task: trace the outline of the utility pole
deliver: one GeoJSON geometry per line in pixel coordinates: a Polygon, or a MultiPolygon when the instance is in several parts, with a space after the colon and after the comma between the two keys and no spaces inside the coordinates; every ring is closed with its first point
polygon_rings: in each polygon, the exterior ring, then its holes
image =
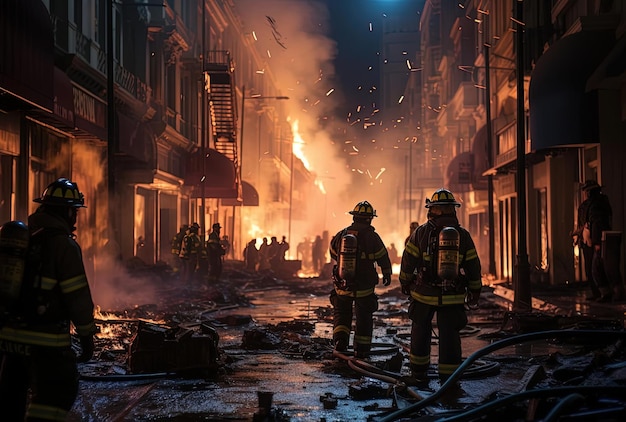
{"type": "Polygon", "coordinates": [[[113,0],[106,0],[106,26],[107,88],[106,87],[107,104],[107,182],[109,206],[108,210],[109,240],[114,242],[121,247],[117,222],[117,211],[116,184],[115,180],[116,176],[115,160],[116,148],[115,114],[114,67],[113,32],[113,0]]]}
{"type": "MultiPolygon", "coordinates": [[[[485,106],[486,120],[487,142],[487,149],[488,169],[493,169],[493,138],[491,110],[491,95],[490,72],[490,54],[489,45],[485,39],[484,46],[485,70],[485,106]]],[[[488,214],[489,236],[488,240],[489,244],[489,274],[495,276],[496,272],[495,259],[495,239],[494,192],[493,175],[491,171],[487,177],[488,183],[488,214]]]]}
{"type": "Polygon", "coordinates": [[[526,195],[526,167],[525,152],[526,148],[524,94],[524,56],[523,52],[524,36],[523,9],[524,4],[522,0],[516,0],[516,56],[517,78],[517,157],[516,164],[517,170],[516,177],[518,208],[518,245],[517,268],[517,277],[514,287],[514,301],[513,308],[517,311],[528,311],[532,309],[530,283],[530,266],[528,261],[527,244],[527,231],[526,210],[527,206],[526,195]]]}
{"type": "Polygon", "coordinates": [[[201,108],[200,127],[201,131],[200,150],[202,165],[201,196],[201,223],[200,234],[204,246],[205,239],[206,225],[206,201],[205,194],[206,168],[207,131],[208,133],[206,106],[208,100],[207,95],[207,89],[210,89],[210,80],[208,80],[208,74],[206,71],[206,62],[207,62],[205,41],[206,33],[206,19],[205,15],[206,7],[205,0],[202,0],[202,33],[201,48],[202,70],[203,80],[201,102],[201,108]]]}

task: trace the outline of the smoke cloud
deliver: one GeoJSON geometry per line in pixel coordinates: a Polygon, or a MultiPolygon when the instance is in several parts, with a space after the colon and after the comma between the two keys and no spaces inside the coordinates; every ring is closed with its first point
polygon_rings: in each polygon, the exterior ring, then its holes
{"type": "MultiPolygon", "coordinates": [[[[235,0],[237,12],[241,17],[245,33],[254,35],[255,46],[276,77],[281,94],[291,97],[286,103],[291,121],[298,121],[298,131],[303,143],[301,150],[309,165],[309,169],[326,190],[323,203],[313,200],[309,201],[307,213],[310,217],[304,224],[292,221],[292,246],[306,237],[311,240],[326,229],[331,236],[353,220],[348,213],[358,201],[369,200],[380,215],[373,223],[386,245],[394,243],[401,254],[409,223],[398,214],[398,198],[404,182],[402,178],[404,154],[397,156],[399,162],[393,162],[392,149],[384,150],[381,145],[398,143],[391,133],[380,133],[377,128],[364,130],[364,119],[355,124],[357,109],[367,108],[371,113],[376,104],[355,104],[353,117],[336,117],[338,106],[346,100],[336,77],[333,63],[337,53],[337,43],[329,37],[331,30],[328,10],[322,2],[300,0],[235,0]]],[[[365,33],[372,29],[368,21],[346,22],[346,26],[365,33]]],[[[264,227],[253,235],[259,237],[282,234],[274,232],[272,227],[264,227]]],[[[378,66],[377,55],[372,55],[372,67],[378,66]]],[[[293,246],[288,255],[295,259],[295,250],[293,246]]],[[[376,111],[370,121],[376,121],[376,111]]],[[[364,69],[354,69],[358,73],[364,69]]]]}

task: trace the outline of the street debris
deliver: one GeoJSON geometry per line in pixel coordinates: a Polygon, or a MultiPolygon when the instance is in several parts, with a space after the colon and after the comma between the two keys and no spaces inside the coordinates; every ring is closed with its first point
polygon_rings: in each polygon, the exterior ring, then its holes
{"type": "MultiPolygon", "coordinates": [[[[225,266],[224,281],[210,287],[200,283],[190,289],[178,288],[166,281],[157,285],[161,291],[154,303],[146,303],[115,310],[99,311],[96,359],[80,366],[82,390],[69,420],[242,420],[265,421],[378,420],[462,419],[519,420],[547,418],[551,410],[602,417],[626,412],[626,373],[623,329],[618,318],[551,314],[538,312],[518,313],[494,305],[486,293],[462,335],[465,359],[457,375],[441,384],[434,364],[424,382],[416,383],[407,375],[410,332],[405,299],[394,285],[380,293],[380,308],[375,315],[375,339],[370,360],[355,359],[350,348],[341,357],[332,351],[332,309],[327,299],[332,281],[315,278],[278,278],[271,274],[247,273],[240,265],[232,264],[225,266]],[[563,403],[572,401],[568,412],[563,403]]],[[[432,344],[437,343],[436,325],[432,344]]]]}

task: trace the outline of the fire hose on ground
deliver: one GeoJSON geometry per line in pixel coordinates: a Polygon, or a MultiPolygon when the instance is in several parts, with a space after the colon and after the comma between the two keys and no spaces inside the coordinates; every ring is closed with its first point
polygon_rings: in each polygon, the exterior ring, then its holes
{"type": "MultiPolygon", "coordinates": [[[[409,378],[400,374],[382,369],[363,360],[353,357],[349,353],[333,350],[333,356],[345,360],[350,368],[368,377],[382,381],[406,390],[408,394],[421,401],[424,398],[417,392],[407,387],[406,382],[409,378]]],[[[482,361],[469,370],[465,374],[474,378],[490,375],[499,370],[499,363],[487,363],[482,361]]],[[[390,354],[399,350],[398,346],[387,343],[373,343],[372,355],[390,354]]]]}
{"type": "MultiPolygon", "coordinates": [[[[539,340],[552,339],[564,339],[574,337],[585,337],[595,339],[610,337],[626,337],[626,331],[598,330],[551,330],[524,334],[497,341],[475,352],[467,358],[436,392],[418,402],[383,417],[379,422],[390,422],[419,411],[437,400],[452,386],[456,385],[457,381],[470,365],[479,358],[492,352],[512,345],[539,340]]],[[[487,409],[492,405],[502,406],[496,401],[454,417],[460,419],[443,419],[447,420],[465,420],[469,418],[468,413],[487,409]]],[[[502,399],[521,400],[543,390],[530,390],[502,399]]],[[[607,391],[618,390],[622,395],[626,387],[601,387],[595,386],[589,390],[596,391],[603,389],[607,391]]],[[[581,392],[582,387],[563,387],[560,389],[569,388],[564,392],[569,393],[581,392]]],[[[546,393],[555,396],[554,392],[560,390],[557,388],[546,389],[546,393]]]]}
{"type": "MultiPolygon", "coordinates": [[[[559,420],[559,417],[563,415],[563,411],[567,408],[579,403],[585,399],[585,395],[593,395],[597,396],[601,395],[619,398],[623,398],[626,392],[626,386],[567,386],[565,387],[553,387],[542,389],[529,390],[511,395],[485,404],[464,412],[454,415],[438,419],[438,422],[446,422],[471,421],[485,416],[489,411],[509,406],[517,402],[533,399],[564,396],[542,421],[546,422],[559,420]]],[[[611,413],[620,412],[623,414],[625,410],[623,406],[619,408],[614,407],[586,413],[587,418],[580,420],[599,420],[593,417],[601,415],[607,416],[606,413],[611,413]]],[[[396,420],[384,418],[383,420],[396,420]]]]}

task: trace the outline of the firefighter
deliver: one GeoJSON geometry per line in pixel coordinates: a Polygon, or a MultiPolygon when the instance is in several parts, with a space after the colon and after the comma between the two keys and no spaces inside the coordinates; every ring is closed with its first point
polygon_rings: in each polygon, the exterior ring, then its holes
{"type": "Polygon", "coordinates": [[[208,278],[209,282],[219,280],[223,269],[223,262],[222,262],[225,251],[220,242],[220,235],[221,225],[215,222],[212,226],[212,231],[209,235],[206,247],[209,263],[209,273],[208,278]]]}
{"type": "Polygon", "coordinates": [[[84,207],[84,198],[76,184],[65,178],[60,178],[50,184],[35,202],[41,204],[33,214],[28,217],[31,251],[38,250],[37,258],[30,257],[31,269],[24,278],[21,306],[0,328],[0,351],[2,358],[0,373],[0,410],[3,420],[19,421],[24,420],[65,420],[77,396],[78,390],[78,379],[77,362],[86,362],[91,359],[94,351],[93,337],[97,330],[94,320],[94,306],[82,259],[82,253],[74,234],[78,210],[84,207]],[[70,322],[78,335],[82,351],[77,358],[71,347],[70,322]]]}
{"type": "Polygon", "coordinates": [[[461,206],[448,189],[438,189],[426,203],[428,220],[412,233],[403,252],[399,277],[403,293],[410,296],[409,316],[412,321],[410,357],[410,367],[412,375],[417,381],[426,381],[430,360],[431,335],[433,315],[437,313],[437,324],[439,332],[439,353],[438,372],[441,382],[445,382],[461,363],[462,357],[460,330],[468,324],[464,306],[466,299],[470,308],[477,306],[481,288],[481,266],[474,243],[468,231],[459,225],[455,209],[461,206]]]}
{"type": "Polygon", "coordinates": [[[189,224],[183,224],[180,228],[179,232],[172,238],[171,243],[171,251],[173,258],[173,268],[175,272],[180,271],[181,265],[180,253],[182,241],[184,237],[187,233],[189,228],[189,224]]]}
{"type": "Polygon", "coordinates": [[[201,239],[198,234],[199,228],[199,224],[194,222],[189,228],[189,233],[184,236],[181,245],[181,250],[179,256],[181,259],[182,264],[181,271],[181,282],[190,288],[196,273],[199,269],[203,246],[201,239]]]}
{"type": "Polygon", "coordinates": [[[340,231],[331,239],[329,251],[331,258],[337,262],[333,270],[334,288],[330,294],[330,301],[333,307],[333,338],[335,350],[339,352],[345,352],[348,346],[352,324],[353,312],[353,303],[356,323],[355,328],[353,349],[356,358],[368,358],[371,349],[373,326],[373,314],[378,308],[378,299],[375,293],[375,287],[379,281],[379,277],[375,264],[381,268],[383,283],[387,287],[391,281],[392,268],[387,249],[382,240],[371,224],[373,218],[377,216],[371,204],[367,201],[358,202],[349,214],[353,215],[353,223],[340,231]],[[350,257],[347,252],[346,239],[355,240],[354,254],[350,257]],[[352,271],[345,271],[345,267],[352,267],[352,271]]]}

